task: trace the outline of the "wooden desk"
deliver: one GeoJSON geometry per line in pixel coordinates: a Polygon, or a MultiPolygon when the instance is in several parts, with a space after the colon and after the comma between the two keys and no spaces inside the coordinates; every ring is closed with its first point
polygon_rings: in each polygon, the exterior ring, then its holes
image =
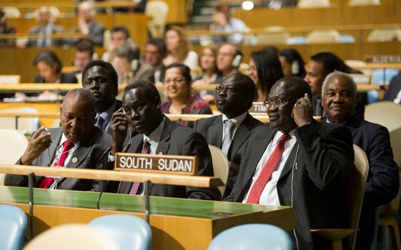
{"type": "MultiPolygon", "coordinates": [[[[266,223],[276,225],[286,230],[290,230],[296,227],[296,221],[293,208],[289,207],[277,207],[224,202],[169,198],[161,197],[150,197],[150,224],[152,231],[152,249],[159,250],[167,249],[172,250],[197,249],[202,250],[206,249],[211,240],[219,233],[231,227],[248,223],[266,223]]],[[[34,220],[34,236],[49,228],[68,223],[87,223],[100,216],[111,214],[131,214],[144,219],[144,196],[139,196],[116,194],[103,194],[100,204],[100,210],[96,210],[96,200],[99,193],[71,191],[34,189],[35,204],[33,210],[34,220]]],[[[0,187],[0,203],[14,205],[21,208],[25,213],[29,214],[28,205],[28,188],[6,187],[0,187]]]]}

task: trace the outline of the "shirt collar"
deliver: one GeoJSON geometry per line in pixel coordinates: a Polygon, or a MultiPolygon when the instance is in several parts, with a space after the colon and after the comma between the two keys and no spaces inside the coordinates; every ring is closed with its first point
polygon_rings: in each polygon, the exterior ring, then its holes
{"type": "Polygon", "coordinates": [[[246,117],[248,113],[249,112],[244,112],[244,113],[236,117],[230,119],[225,116],[225,114],[222,115],[222,120],[224,124],[224,121],[229,120],[233,121],[236,125],[237,128],[241,123],[242,125],[242,123],[246,117]]]}

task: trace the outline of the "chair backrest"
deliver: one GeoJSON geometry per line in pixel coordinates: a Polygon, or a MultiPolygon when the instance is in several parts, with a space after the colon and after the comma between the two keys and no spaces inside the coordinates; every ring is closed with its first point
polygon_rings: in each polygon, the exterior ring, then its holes
{"type": "MultiPolygon", "coordinates": [[[[23,132],[24,133],[31,133],[39,128],[39,118],[18,118],[18,122],[15,121],[17,120],[13,117],[1,117],[0,120],[0,128],[5,129],[17,129],[23,132]]],[[[9,109],[4,109],[0,110],[0,113],[15,113],[22,112],[37,113],[39,112],[35,109],[31,108],[7,108],[9,109]]]]}
{"type": "MultiPolygon", "coordinates": [[[[364,151],[358,146],[354,144],[353,146],[354,150],[354,164],[355,168],[352,168],[349,179],[347,185],[347,198],[349,206],[350,223],[349,227],[352,229],[355,229],[359,227],[359,221],[362,205],[365,190],[365,186],[369,170],[369,162],[364,151]]],[[[350,249],[354,249],[356,241],[356,234],[352,234],[350,237],[349,242],[350,249]]]]}
{"type": "Polygon", "coordinates": [[[246,224],[244,225],[236,226],[223,231],[214,238],[208,246],[208,250],[222,250],[226,249],[245,250],[258,250],[273,249],[288,250],[292,249],[292,244],[288,234],[282,229],[278,227],[273,225],[263,224],[246,224]]]}
{"type": "Polygon", "coordinates": [[[99,230],[95,228],[90,227],[84,224],[67,224],[59,226],[50,229],[40,234],[31,240],[26,246],[23,250],[32,250],[51,249],[55,248],[59,250],[84,249],[109,250],[116,250],[120,249],[116,244],[110,237],[99,230]]]}
{"type": "Polygon", "coordinates": [[[348,3],[349,6],[356,6],[373,5],[380,5],[380,0],[350,0],[348,3]]]}
{"type": "Polygon", "coordinates": [[[318,43],[338,43],[340,40],[340,35],[337,30],[332,29],[330,30],[316,30],[312,31],[307,35],[306,40],[307,38],[307,43],[313,43],[311,44],[318,43]]]}
{"type": "Polygon", "coordinates": [[[298,8],[327,8],[331,6],[331,4],[329,0],[300,0],[297,5],[298,8]]]}
{"type": "Polygon", "coordinates": [[[371,31],[367,38],[367,41],[370,42],[377,42],[396,41],[400,41],[401,39],[401,29],[399,28],[389,28],[385,29],[375,29],[371,31]]]}
{"type": "Polygon", "coordinates": [[[389,84],[392,79],[400,73],[399,69],[389,68],[385,68],[381,69],[376,69],[372,70],[372,83],[375,84],[389,84]]]}
{"type": "Polygon", "coordinates": [[[97,228],[99,230],[110,237],[113,241],[117,243],[119,249],[144,250],[150,250],[151,248],[152,233],[149,224],[142,219],[138,217],[132,215],[122,214],[116,214],[112,215],[108,215],[96,218],[87,224],[91,227],[97,228]]]}
{"type": "Polygon", "coordinates": [[[27,218],[24,212],[19,208],[14,206],[8,205],[0,205],[0,249],[5,250],[19,250],[23,247],[25,239],[27,223],[27,218]]]}
{"type": "Polygon", "coordinates": [[[208,145],[211,153],[213,165],[214,176],[219,178],[223,181],[224,185],[219,187],[218,188],[220,192],[222,197],[223,197],[225,190],[226,185],[229,171],[229,165],[227,157],[226,157],[221,149],[213,145],[208,145]]]}
{"type": "Polygon", "coordinates": [[[157,0],[155,1],[151,1],[147,2],[145,10],[145,14],[151,17],[152,19],[147,24],[149,29],[152,36],[153,37],[163,37],[164,35],[165,28],[169,7],[166,2],[157,0]]]}
{"type": "Polygon", "coordinates": [[[391,131],[401,127],[401,105],[395,103],[390,101],[382,101],[367,105],[365,109],[365,120],[385,126],[391,133],[391,131]]]}
{"type": "Polygon", "coordinates": [[[296,36],[292,37],[289,37],[286,42],[286,43],[290,45],[291,44],[306,44],[307,42],[306,37],[300,36],[296,36]]]}
{"type": "Polygon", "coordinates": [[[7,18],[19,18],[21,17],[21,13],[19,9],[15,7],[7,6],[9,7],[3,7],[3,10],[7,18]]]}

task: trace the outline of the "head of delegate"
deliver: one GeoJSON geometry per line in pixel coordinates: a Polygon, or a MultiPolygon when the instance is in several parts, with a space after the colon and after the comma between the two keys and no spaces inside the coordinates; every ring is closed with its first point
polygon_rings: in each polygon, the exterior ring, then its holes
{"type": "MultiPolygon", "coordinates": [[[[213,170],[210,152],[206,141],[203,136],[192,129],[175,123],[171,121],[164,115],[160,109],[161,102],[159,92],[153,83],[145,80],[140,80],[126,86],[122,101],[124,106],[113,114],[111,125],[113,140],[111,155],[115,155],[115,153],[124,151],[132,153],[141,153],[144,146],[148,143],[150,144],[148,154],[169,155],[197,156],[198,161],[198,176],[213,176],[213,170]],[[123,144],[128,131],[128,124],[138,132],[138,135],[132,137],[126,145],[123,144]]],[[[150,187],[150,195],[161,196],[186,198],[209,199],[219,199],[219,194],[217,188],[208,188],[190,187],[171,185],[155,184],[150,187]]],[[[122,182],[112,191],[121,193],[142,194],[144,190],[140,187],[132,193],[133,183],[127,182],[122,182]]]]}
{"type": "Polygon", "coordinates": [[[328,249],[328,242],[313,236],[310,230],[316,228],[342,228],[347,225],[348,213],[346,199],[346,185],[350,169],[353,167],[354,157],[352,138],[351,133],[346,127],[332,124],[319,123],[312,118],[311,91],[309,85],[300,77],[285,77],[277,81],[270,90],[266,104],[270,127],[259,127],[255,129],[248,141],[241,164],[241,168],[233,187],[232,192],[224,199],[230,201],[278,206],[283,205],[293,206],[298,222],[296,229],[289,234],[294,240],[294,244],[300,249],[328,249]]]}

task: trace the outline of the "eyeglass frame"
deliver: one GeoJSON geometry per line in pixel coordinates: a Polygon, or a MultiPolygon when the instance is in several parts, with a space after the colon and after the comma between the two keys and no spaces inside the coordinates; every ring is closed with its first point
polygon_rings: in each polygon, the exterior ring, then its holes
{"type": "Polygon", "coordinates": [[[298,100],[293,98],[290,98],[286,99],[277,99],[273,101],[270,101],[268,100],[264,102],[264,106],[267,108],[269,108],[270,105],[273,104],[278,107],[280,107],[284,105],[289,102],[297,101],[298,100]]]}
{"type": "Polygon", "coordinates": [[[231,86],[224,86],[218,85],[220,86],[216,86],[215,89],[217,93],[223,93],[221,92],[228,93],[234,93],[238,91],[233,87],[231,86]]]}

